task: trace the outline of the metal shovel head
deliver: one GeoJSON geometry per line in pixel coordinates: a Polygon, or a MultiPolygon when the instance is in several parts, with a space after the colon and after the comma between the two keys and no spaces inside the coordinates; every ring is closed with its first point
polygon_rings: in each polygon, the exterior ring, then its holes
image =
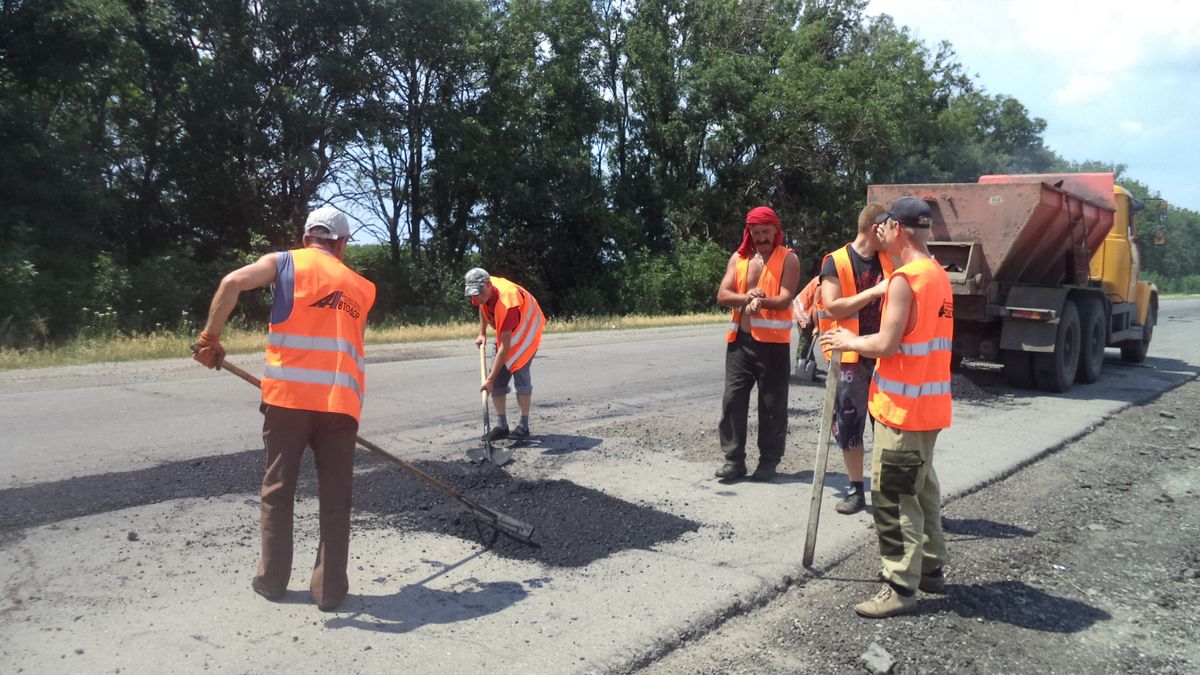
{"type": "Polygon", "coordinates": [[[513,460],[513,453],[511,448],[501,447],[488,443],[487,447],[489,456],[488,459],[494,466],[501,467],[513,460]]]}

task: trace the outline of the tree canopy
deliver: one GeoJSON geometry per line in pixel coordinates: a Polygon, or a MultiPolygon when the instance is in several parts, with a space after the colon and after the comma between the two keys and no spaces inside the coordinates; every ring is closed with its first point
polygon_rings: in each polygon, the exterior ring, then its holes
{"type": "MultiPolygon", "coordinates": [[[[1063,162],[1042,143],[1045,125],[1013,97],[991,94],[966,74],[949,44],[925,45],[886,16],[865,17],[863,0],[314,0],[18,0],[0,4],[0,237],[0,268],[11,289],[0,301],[0,344],[21,346],[65,339],[104,321],[126,332],[186,327],[203,313],[220,274],[265,252],[295,246],[305,214],[321,202],[342,206],[361,226],[352,258],[383,290],[375,318],[436,319],[470,312],[457,293],[457,277],[474,263],[521,281],[554,313],[686,311],[710,307],[724,258],[740,238],[742,215],[758,203],[775,207],[807,267],[849,236],[869,183],[973,181],[981,174],[1043,171],[1063,162]]],[[[1147,267],[1165,276],[1197,275],[1198,220],[1188,211],[1170,221],[1172,248],[1145,256],[1147,267]]],[[[246,316],[261,319],[262,303],[248,302],[246,316]]]]}

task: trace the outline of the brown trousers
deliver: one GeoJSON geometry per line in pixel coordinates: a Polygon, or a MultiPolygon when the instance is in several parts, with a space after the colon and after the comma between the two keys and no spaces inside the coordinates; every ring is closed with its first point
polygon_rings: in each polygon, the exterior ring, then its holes
{"type": "Polygon", "coordinates": [[[320,540],[309,589],[319,607],[336,607],[348,592],[347,572],[354,455],[358,425],[355,419],[345,414],[288,409],[264,404],[263,436],[267,462],[261,493],[261,556],[256,579],[271,595],[282,595],[287,587],[291,573],[293,552],[293,518],[295,495],[301,460],[306,447],[312,446],[319,486],[319,518],[320,540]]]}

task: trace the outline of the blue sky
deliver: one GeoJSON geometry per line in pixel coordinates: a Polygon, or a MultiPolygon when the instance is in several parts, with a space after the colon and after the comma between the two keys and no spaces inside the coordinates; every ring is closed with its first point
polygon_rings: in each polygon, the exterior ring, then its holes
{"type": "Polygon", "coordinates": [[[1156,189],[1172,204],[1200,212],[1200,3],[1190,0],[956,0],[869,0],[868,15],[887,14],[931,47],[944,40],[952,44],[965,70],[987,93],[1009,95],[1021,101],[1032,115],[1048,122],[1044,137],[1047,146],[1070,161],[1095,160],[1128,165],[1127,174],[1156,189]]]}

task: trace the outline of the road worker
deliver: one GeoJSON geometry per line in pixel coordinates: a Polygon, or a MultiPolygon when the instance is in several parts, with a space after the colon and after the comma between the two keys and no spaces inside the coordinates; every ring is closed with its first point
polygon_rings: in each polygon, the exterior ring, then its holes
{"type": "MultiPolygon", "coordinates": [[[[883,281],[892,271],[892,263],[874,233],[874,218],[885,211],[884,205],[871,203],[859,213],[857,233],[854,240],[825,256],[820,273],[822,280],[817,309],[818,326],[821,333],[840,326],[858,335],[869,335],[878,332],[880,321],[880,303],[885,287],[883,281]]],[[[867,399],[870,378],[875,365],[874,359],[846,350],[841,356],[841,365],[838,378],[832,432],[839,445],[850,483],[850,490],[834,507],[839,514],[854,514],[866,507],[863,476],[864,472],[864,433],[868,416],[867,399]]]]}
{"type": "Polygon", "coordinates": [[[869,409],[875,421],[871,481],[874,516],[882,562],[883,588],[872,598],[855,606],[855,611],[864,617],[883,618],[912,611],[916,605],[915,591],[944,592],[943,566],[946,553],[942,527],[940,489],[933,463],[933,449],[939,431],[950,426],[952,413],[950,364],[953,333],[953,296],[948,276],[926,247],[932,222],[930,205],[918,198],[906,197],[893,201],[877,220],[876,234],[888,254],[899,265],[887,281],[879,333],[858,336],[846,328],[837,328],[821,336],[821,346],[833,350],[853,351],[862,356],[878,359],[869,392],[869,409]]]}
{"type": "Polygon", "coordinates": [[[473,268],[466,273],[464,293],[473,305],[479,308],[480,328],[475,341],[476,349],[481,347],[487,342],[487,330],[490,325],[495,332],[497,349],[490,371],[480,389],[490,393],[497,416],[497,424],[491,428],[489,439],[493,441],[508,438],[521,441],[530,437],[529,419],[532,393],[531,363],[539,347],[545,323],[545,318],[536,299],[526,289],[507,279],[491,275],[483,268],[473,268]],[[518,424],[510,432],[508,423],[506,400],[510,381],[515,389],[520,416],[518,424]]]}
{"type": "Polygon", "coordinates": [[[273,298],[262,387],[263,436],[266,452],[266,469],[261,488],[261,558],[251,588],[270,601],[283,598],[292,570],[294,499],[301,459],[307,446],[313,449],[319,485],[319,545],[309,588],[320,611],[336,610],[348,592],[347,570],[355,444],[365,388],[363,338],[368,314],[375,300],[376,286],[347,267],[343,262],[350,231],[346,215],[331,207],[321,207],[310,213],[305,224],[302,248],[270,254],[223,277],[212,301],[208,318],[195,348],[195,359],[209,368],[219,368],[226,353],[219,337],[242,292],[272,284],[273,298]]]}
{"type": "Polygon", "coordinates": [[[796,376],[805,377],[810,381],[815,370],[815,364],[811,358],[812,344],[812,327],[815,322],[814,318],[816,299],[819,292],[820,276],[816,274],[798,293],[792,303],[792,312],[798,335],[796,357],[796,376]]]}
{"type": "Polygon", "coordinates": [[[767,206],[759,206],[748,212],[741,245],[731,257],[717,293],[717,303],[733,310],[726,338],[725,383],[719,434],[726,462],[715,474],[721,480],[735,480],[746,476],[747,416],[751,389],[757,384],[759,424],[758,436],[759,462],[750,480],[771,481],[783,456],[786,436],[793,289],[798,287],[801,266],[795,253],[782,245],[783,234],[777,214],[767,206]]]}

